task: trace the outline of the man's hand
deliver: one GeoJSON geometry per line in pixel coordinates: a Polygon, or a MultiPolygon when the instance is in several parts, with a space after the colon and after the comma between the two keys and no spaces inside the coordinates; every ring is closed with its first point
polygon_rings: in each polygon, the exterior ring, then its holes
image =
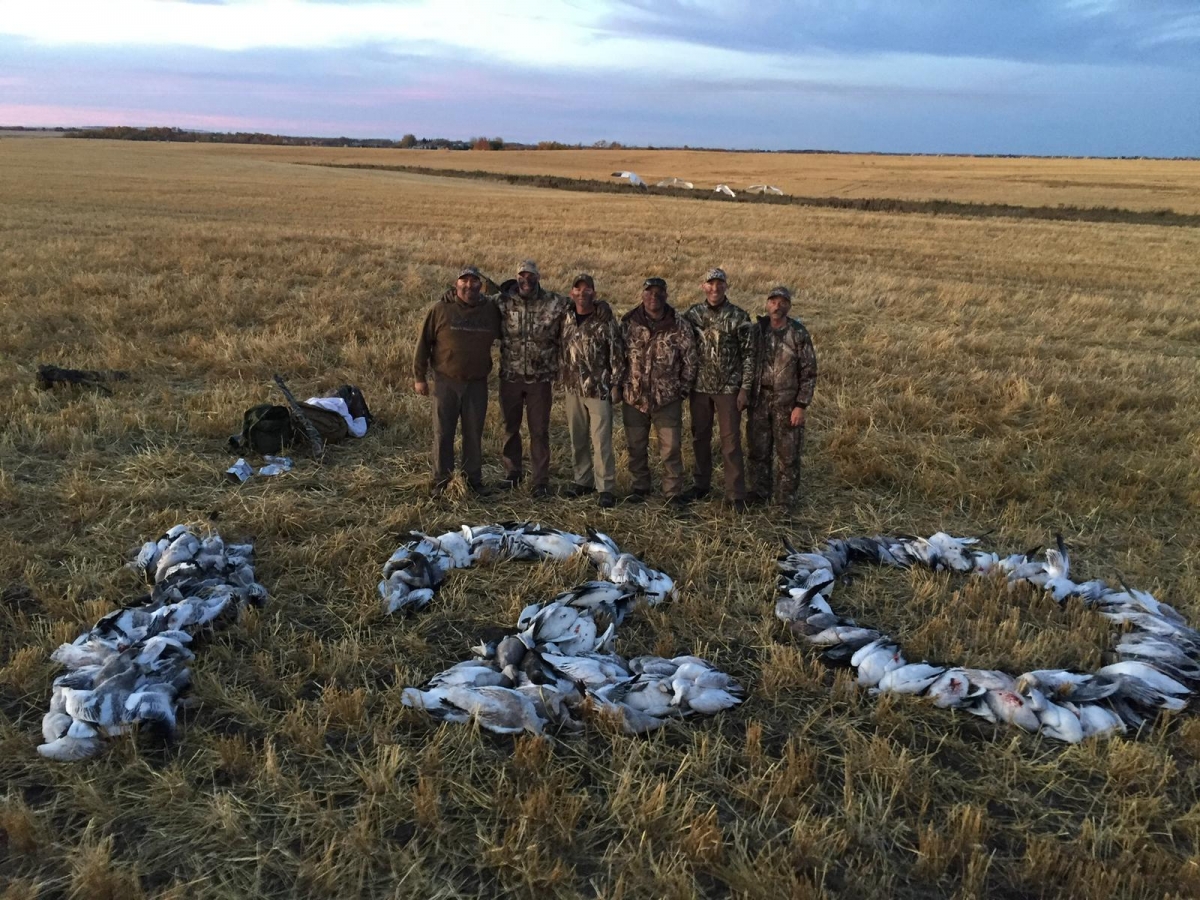
{"type": "Polygon", "coordinates": [[[797,406],[793,408],[790,418],[790,423],[792,427],[799,427],[804,425],[805,421],[805,408],[797,406]]]}
{"type": "Polygon", "coordinates": [[[427,396],[429,392],[428,383],[424,381],[416,381],[414,384],[414,390],[416,394],[423,396],[427,396]]]}
{"type": "Polygon", "coordinates": [[[748,392],[744,387],[738,391],[736,399],[736,406],[738,411],[741,412],[747,408],[749,399],[748,392]]]}

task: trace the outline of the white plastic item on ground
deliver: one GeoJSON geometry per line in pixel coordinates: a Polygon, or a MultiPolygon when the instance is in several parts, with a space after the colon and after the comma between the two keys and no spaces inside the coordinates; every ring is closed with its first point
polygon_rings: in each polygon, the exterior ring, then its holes
{"type": "Polygon", "coordinates": [[[292,470],[293,466],[292,458],[266,455],[264,459],[268,464],[258,469],[257,474],[263,476],[275,476],[292,470]]]}
{"type": "Polygon", "coordinates": [[[254,474],[254,470],[244,458],[240,458],[224,472],[233,481],[239,483],[243,483],[254,474]]]}

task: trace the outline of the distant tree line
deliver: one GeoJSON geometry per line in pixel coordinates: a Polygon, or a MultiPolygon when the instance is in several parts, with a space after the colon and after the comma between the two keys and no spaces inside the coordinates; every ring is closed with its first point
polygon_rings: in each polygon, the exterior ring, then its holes
{"type": "MultiPolygon", "coordinates": [[[[218,132],[198,131],[172,127],[147,127],[113,126],[65,130],[65,136],[90,139],[174,142],[219,143],[289,146],[466,150],[497,151],[509,149],[573,150],[586,149],[583,143],[570,144],[556,141],[540,141],[536,145],[504,141],[502,137],[479,136],[466,141],[437,138],[418,138],[412,133],[405,134],[398,140],[376,138],[324,137],[290,136],[256,132],[218,132]]],[[[586,146],[597,149],[622,149],[622,144],[614,141],[602,140],[586,146]]]]}
{"type": "Polygon", "coordinates": [[[68,132],[66,136],[89,139],[211,143],[227,143],[259,145],[388,148],[469,149],[469,143],[438,138],[418,140],[414,135],[408,133],[399,140],[371,138],[292,136],[257,132],[213,132],[188,130],[175,127],[144,127],[114,126],[108,127],[80,129],[68,132]]]}

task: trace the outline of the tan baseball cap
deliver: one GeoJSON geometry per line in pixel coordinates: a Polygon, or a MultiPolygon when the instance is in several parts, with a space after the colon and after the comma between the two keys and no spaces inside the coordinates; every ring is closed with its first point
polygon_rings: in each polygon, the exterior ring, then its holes
{"type": "Polygon", "coordinates": [[[769,291],[767,295],[767,299],[774,297],[781,297],[785,299],[790,303],[793,299],[791,291],[786,286],[776,286],[769,291]]]}
{"type": "Polygon", "coordinates": [[[521,263],[517,270],[518,275],[525,273],[532,274],[540,278],[540,275],[537,264],[534,260],[528,259],[521,262],[521,263]]]}
{"type": "Polygon", "coordinates": [[[708,270],[705,276],[704,282],[716,280],[727,282],[728,280],[725,272],[722,268],[714,267],[708,270]]]}

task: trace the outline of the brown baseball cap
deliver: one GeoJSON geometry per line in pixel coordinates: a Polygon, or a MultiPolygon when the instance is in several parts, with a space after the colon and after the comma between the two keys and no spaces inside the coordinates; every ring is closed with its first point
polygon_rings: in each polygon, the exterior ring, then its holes
{"type": "Polygon", "coordinates": [[[468,266],[463,267],[457,277],[459,279],[467,277],[473,277],[482,281],[483,279],[480,271],[477,267],[468,265],[468,266]]]}
{"type": "Polygon", "coordinates": [[[532,274],[540,278],[540,275],[537,264],[534,260],[528,259],[521,262],[517,270],[518,275],[525,273],[532,274]]]}
{"type": "Polygon", "coordinates": [[[645,280],[643,284],[643,290],[655,288],[667,289],[667,283],[662,277],[650,277],[645,280]]]}
{"type": "Polygon", "coordinates": [[[793,299],[791,291],[786,286],[776,286],[769,291],[767,295],[767,299],[774,297],[781,297],[785,299],[790,303],[793,299]]]}
{"type": "Polygon", "coordinates": [[[572,282],[573,287],[582,282],[586,283],[588,287],[594,290],[595,286],[594,277],[590,274],[581,272],[575,276],[572,282]]]}

